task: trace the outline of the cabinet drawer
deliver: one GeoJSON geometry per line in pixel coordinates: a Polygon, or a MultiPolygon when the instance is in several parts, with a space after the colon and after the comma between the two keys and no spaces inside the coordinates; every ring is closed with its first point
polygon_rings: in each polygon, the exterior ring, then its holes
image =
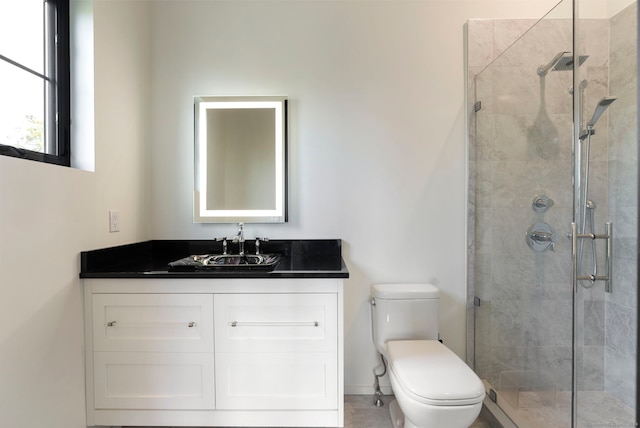
{"type": "Polygon", "coordinates": [[[214,366],[212,353],[187,354],[161,353],[96,352],[94,356],[94,397],[96,409],[213,409],[215,404],[214,395],[214,366]]]}
{"type": "Polygon", "coordinates": [[[95,351],[179,352],[213,352],[213,296],[205,294],[95,294],[92,299],[93,311],[93,335],[95,351]]]}
{"type": "Polygon", "coordinates": [[[337,296],[332,294],[221,294],[215,296],[214,306],[215,339],[216,349],[223,352],[335,352],[337,348],[337,296]]]}
{"type": "Polygon", "coordinates": [[[216,358],[216,409],[289,410],[320,409],[338,409],[338,389],[337,358],[335,354],[327,353],[270,353],[266,354],[234,353],[217,353],[216,358]]]}

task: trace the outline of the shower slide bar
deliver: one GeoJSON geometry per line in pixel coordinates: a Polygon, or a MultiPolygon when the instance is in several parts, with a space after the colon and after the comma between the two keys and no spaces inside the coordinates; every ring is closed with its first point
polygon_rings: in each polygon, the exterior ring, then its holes
{"type": "Polygon", "coordinates": [[[612,243],[613,235],[613,226],[611,222],[605,222],[605,234],[600,234],[588,233],[582,234],[578,233],[576,223],[571,223],[571,235],[572,247],[571,251],[572,255],[572,279],[574,292],[578,292],[578,283],[581,281],[590,281],[592,285],[597,281],[605,281],[605,291],[611,293],[612,291],[612,276],[613,260],[612,253],[613,247],[612,243]],[[590,239],[592,240],[601,239],[605,240],[605,245],[606,259],[604,275],[580,275],[579,269],[578,242],[579,239],[590,239]]]}

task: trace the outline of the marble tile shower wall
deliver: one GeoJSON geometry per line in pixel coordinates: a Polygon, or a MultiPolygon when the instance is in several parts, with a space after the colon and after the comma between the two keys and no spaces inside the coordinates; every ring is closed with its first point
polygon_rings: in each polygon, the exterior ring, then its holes
{"type": "Polygon", "coordinates": [[[637,148],[637,51],[637,2],[612,17],[610,24],[610,94],[619,98],[611,107],[609,118],[609,200],[611,220],[614,224],[615,246],[613,293],[606,295],[605,346],[605,390],[630,406],[635,406],[635,374],[637,310],[635,303],[637,299],[637,230],[638,225],[637,174],[638,169],[637,148]]]}
{"type": "MultiPolygon", "coordinates": [[[[470,295],[479,297],[482,303],[475,311],[475,345],[473,357],[477,373],[499,388],[501,373],[522,370],[533,371],[538,379],[560,390],[571,390],[572,298],[570,283],[570,242],[566,237],[572,217],[572,98],[569,91],[572,85],[572,71],[551,71],[542,78],[536,72],[539,65],[546,64],[559,52],[572,50],[571,20],[548,19],[538,22],[527,20],[471,20],[467,26],[470,100],[482,102],[481,111],[469,113],[470,135],[469,169],[470,173],[469,230],[470,295]],[[555,251],[533,252],[526,243],[525,234],[530,225],[542,221],[551,224],[557,235],[555,251]],[[535,213],[532,208],[532,198],[543,194],[554,200],[554,205],[546,213],[535,213]]],[[[583,303],[579,316],[585,347],[579,358],[584,368],[579,388],[602,391],[604,384],[604,293],[600,287],[581,293],[583,303]]],[[[608,93],[608,21],[591,20],[585,23],[582,37],[583,51],[591,55],[583,67],[588,84],[584,94],[587,104],[585,115],[590,114],[596,101],[608,93]]],[[[593,141],[590,198],[600,202],[596,224],[604,222],[607,217],[607,133],[603,132],[593,141]]]]}

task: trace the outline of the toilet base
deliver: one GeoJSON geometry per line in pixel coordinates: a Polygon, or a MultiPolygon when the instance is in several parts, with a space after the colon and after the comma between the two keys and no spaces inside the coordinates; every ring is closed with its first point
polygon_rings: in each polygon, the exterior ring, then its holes
{"type": "Polygon", "coordinates": [[[404,428],[404,424],[405,420],[404,415],[399,406],[398,402],[394,399],[389,405],[389,413],[393,428],[404,428]]]}
{"type": "MultiPolygon", "coordinates": [[[[408,419],[407,420],[396,398],[389,404],[389,413],[392,425],[392,428],[419,428],[408,419]]],[[[473,418],[474,421],[480,411],[482,403],[480,403],[480,407],[477,408],[477,413],[474,409],[475,416],[474,414],[473,418]]],[[[434,422],[438,428],[444,427],[441,422],[434,422]]],[[[457,427],[467,427],[469,424],[460,425],[458,420],[458,424],[454,425],[457,427]]],[[[446,425],[450,427],[450,424],[446,425]]],[[[469,406],[463,406],[466,407],[471,407],[469,406]]],[[[432,425],[429,425],[430,428],[432,425]]]]}

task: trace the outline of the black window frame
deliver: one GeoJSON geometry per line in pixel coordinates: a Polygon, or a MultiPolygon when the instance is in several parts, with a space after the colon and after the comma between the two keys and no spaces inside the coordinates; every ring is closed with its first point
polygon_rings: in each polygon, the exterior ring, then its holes
{"type": "Polygon", "coordinates": [[[42,0],[46,11],[43,24],[45,28],[45,47],[48,57],[46,66],[48,78],[0,54],[0,61],[4,61],[37,75],[47,81],[53,83],[45,98],[47,106],[43,106],[47,112],[45,119],[45,132],[54,133],[53,139],[50,135],[47,140],[45,153],[0,144],[0,155],[9,156],[63,166],[70,166],[71,156],[70,126],[71,122],[70,51],[70,19],[69,6],[70,0],[42,0]]]}

